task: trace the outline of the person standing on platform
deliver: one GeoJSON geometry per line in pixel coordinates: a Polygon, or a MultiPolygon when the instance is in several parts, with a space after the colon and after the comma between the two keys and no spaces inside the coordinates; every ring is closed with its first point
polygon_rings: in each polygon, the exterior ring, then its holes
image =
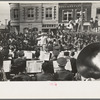
{"type": "Polygon", "coordinates": [[[93,27],[94,22],[92,17],[90,20],[90,31],[92,31],[92,30],[94,26],[93,27]]]}
{"type": "Polygon", "coordinates": [[[76,27],[76,33],[78,30],[79,21],[78,17],[75,21],[76,27]]]}
{"type": "Polygon", "coordinates": [[[81,27],[82,23],[82,16],[80,16],[79,19],[78,23],[78,27],[77,32],[79,32],[80,31],[82,26],[81,27]]]}
{"type": "Polygon", "coordinates": [[[94,22],[95,26],[95,31],[98,32],[98,17],[96,15],[95,20],[95,24],[94,22]]]}

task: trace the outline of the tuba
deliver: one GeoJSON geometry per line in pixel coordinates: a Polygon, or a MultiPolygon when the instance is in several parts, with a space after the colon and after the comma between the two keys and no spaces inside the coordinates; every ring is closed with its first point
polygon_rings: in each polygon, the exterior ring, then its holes
{"type": "Polygon", "coordinates": [[[100,42],[94,42],[96,43],[92,43],[88,45],[84,48],[83,48],[79,54],[76,62],[78,74],[79,72],[83,77],[87,78],[91,78],[98,79],[100,78],[100,42]]]}

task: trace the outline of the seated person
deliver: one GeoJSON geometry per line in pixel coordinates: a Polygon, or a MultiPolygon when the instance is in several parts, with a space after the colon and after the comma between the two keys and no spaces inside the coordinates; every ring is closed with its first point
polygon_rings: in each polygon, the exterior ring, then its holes
{"type": "Polygon", "coordinates": [[[71,71],[65,69],[65,66],[67,62],[66,58],[62,57],[61,57],[57,59],[57,61],[59,68],[56,72],[54,76],[56,76],[54,78],[56,79],[54,80],[61,81],[71,81],[75,78],[74,77],[71,71]]]}
{"type": "Polygon", "coordinates": [[[12,78],[10,81],[32,81],[31,77],[26,73],[26,69],[23,67],[22,67],[19,72],[18,74],[13,77],[12,78]]]}
{"type": "Polygon", "coordinates": [[[26,58],[25,60],[23,51],[20,51],[18,56],[20,57],[16,59],[15,59],[13,63],[12,70],[11,70],[15,75],[16,76],[12,77],[11,81],[31,81],[31,77],[26,73],[26,58]]]}
{"type": "Polygon", "coordinates": [[[39,81],[53,81],[54,80],[53,77],[54,71],[53,66],[49,63],[51,62],[46,61],[42,64],[42,68],[43,72],[39,74],[36,75],[36,80],[39,81]]]}
{"type": "Polygon", "coordinates": [[[19,51],[18,56],[19,57],[13,60],[12,60],[11,64],[12,62],[11,70],[11,74],[18,74],[20,71],[21,70],[24,68],[25,70],[26,66],[26,58],[24,56],[24,52],[23,51],[19,51]]]}

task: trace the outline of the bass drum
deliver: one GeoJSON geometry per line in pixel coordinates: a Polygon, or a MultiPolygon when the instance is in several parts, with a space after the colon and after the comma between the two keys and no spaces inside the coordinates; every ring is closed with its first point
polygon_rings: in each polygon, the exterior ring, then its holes
{"type": "Polygon", "coordinates": [[[79,54],[77,60],[76,65],[77,63],[77,70],[82,76],[86,78],[90,78],[99,79],[100,77],[100,42],[95,42],[97,43],[92,43],[84,48],[79,54]]]}

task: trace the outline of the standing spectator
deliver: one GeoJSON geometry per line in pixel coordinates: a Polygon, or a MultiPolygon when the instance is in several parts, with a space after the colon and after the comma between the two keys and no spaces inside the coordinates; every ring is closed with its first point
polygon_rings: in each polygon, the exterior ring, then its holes
{"type": "Polygon", "coordinates": [[[78,30],[79,21],[78,17],[75,21],[76,27],[76,33],[78,30]]]}
{"type": "Polygon", "coordinates": [[[81,27],[82,21],[82,16],[80,15],[78,23],[78,31],[80,31],[82,26],[81,27]]]}
{"type": "Polygon", "coordinates": [[[2,52],[3,58],[5,60],[9,59],[8,58],[9,52],[8,46],[4,46],[1,52],[2,52]]]}
{"type": "Polygon", "coordinates": [[[69,32],[73,31],[73,25],[72,20],[70,20],[67,26],[67,28],[69,31],[69,32]]]}
{"type": "Polygon", "coordinates": [[[93,18],[91,18],[90,21],[90,31],[92,31],[92,30],[94,26],[93,27],[94,23],[93,18]]]}
{"type": "Polygon", "coordinates": [[[95,27],[96,32],[98,32],[98,17],[96,15],[95,20],[95,25],[94,23],[95,27]]]}

